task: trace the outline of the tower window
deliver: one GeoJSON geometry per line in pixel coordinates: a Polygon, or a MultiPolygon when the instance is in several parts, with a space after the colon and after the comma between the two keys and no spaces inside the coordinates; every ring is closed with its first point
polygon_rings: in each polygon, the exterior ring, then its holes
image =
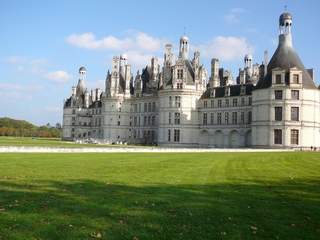
{"type": "Polygon", "coordinates": [[[180,113],[175,113],[175,120],[174,120],[176,125],[179,125],[180,123],[180,113]]]}
{"type": "Polygon", "coordinates": [[[203,125],[207,125],[207,113],[203,113],[203,125]]]}
{"type": "Polygon", "coordinates": [[[213,125],[214,123],[214,113],[211,113],[210,116],[210,124],[213,125]]]}
{"type": "Polygon", "coordinates": [[[274,91],[275,97],[275,99],[278,100],[282,100],[283,96],[283,94],[282,90],[276,90],[274,91]]]}
{"type": "Polygon", "coordinates": [[[277,84],[281,84],[282,83],[281,78],[281,74],[276,74],[276,79],[275,83],[277,84]]]}
{"type": "Polygon", "coordinates": [[[293,129],[291,131],[291,144],[298,145],[299,143],[299,130],[293,129]]]}
{"type": "Polygon", "coordinates": [[[171,112],[169,112],[168,123],[171,124],[171,112]]]}
{"type": "Polygon", "coordinates": [[[274,132],[274,144],[282,144],[282,130],[280,129],[275,129],[274,132]]]}
{"type": "Polygon", "coordinates": [[[217,124],[221,124],[221,113],[218,113],[217,116],[217,124]]]}
{"type": "Polygon", "coordinates": [[[229,122],[229,114],[227,111],[225,114],[225,124],[228,124],[229,122]]]}
{"type": "Polygon", "coordinates": [[[232,112],[232,122],[233,124],[237,124],[237,112],[232,112]]]}
{"type": "Polygon", "coordinates": [[[180,96],[175,96],[175,107],[181,107],[181,100],[180,102],[181,98],[180,96]]]}
{"type": "Polygon", "coordinates": [[[204,108],[207,108],[207,101],[204,101],[203,104],[204,104],[204,108]]]}
{"type": "Polygon", "coordinates": [[[282,107],[275,107],[275,121],[282,121],[282,107]]]}
{"type": "Polygon", "coordinates": [[[299,121],[299,107],[291,107],[291,120],[294,121],[299,121]]]}
{"type": "Polygon", "coordinates": [[[233,107],[237,107],[237,102],[238,102],[236,98],[234,98],[233,101],[233,107]]]}
{"type": "Polygon", "coordinates": [[[294,100],[299,100],[299,90],[291,90],[291,98],[294,100]]]}
{"type": "Polygon", "coordinates": [[[183,69],[178,69],[177,72],[177,79],[183,79],[183,69]]]}
{"type": "Polygon", "coordinates": [[[172,141],[171,140],[171,131],[172,130],[168,129],[168,142],[172,141]]]}
{"type": "Polygon", "coordinates": [[[174,132],[174,142],[180,142],[180,130],[179,129],[175,129],[174,132]]]}
{"type": "Polygon", "coordinates": [[[295,84],[299,84],[299,75],[297,74],[293,74],[293,76],[292,83],[295,84]]]}

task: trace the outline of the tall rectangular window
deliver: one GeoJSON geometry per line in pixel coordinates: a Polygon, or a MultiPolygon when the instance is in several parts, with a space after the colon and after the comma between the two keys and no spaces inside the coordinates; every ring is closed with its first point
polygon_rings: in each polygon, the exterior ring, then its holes
{"type": "Polygon", "coordinates": [[[218,100],[218,108],[221,108],[222,103],[221,100],[218,100]]]}
{"type": "Polygon", "coordinates": [[[180,130],[178,129],[174,129],[174,142],[180,142],[180,130]]]}
{"type": "Polygon", "coordinates": [[[245,106],[245,98],[243,96],[241,99],[241,106],[245,106]]]}
{"type": "Polygon", "coordinates": [[[252,113],[250,110],[248,113],[248,124],[251,124],[252,120],[252,113]]]}
{"type": "Polygon", "coordinates": [[[178,69],[177,72],[177,79],[183,79],[183,69],[178,69]]]}
{"type": "Polygon", "coordinates": [[[299,121],[299,107],[291,107],[291,120],[294,121],[299,121]]]}
{"type": "Polygon", "coordinates": [[[237,112],[232,112],[232,124],[237,124],[237,112]]]}
{"type": "Polygon", "coordinates": [[[156,110],[156,103],[154,102],[152,102],[152,111],[155,112],[156,110]]]}
{"type": "Polygon", "coordinates": [[[274,91],[275,97],[275,99],[278,100],[282,100],[283,96],[283,91],[281,90],[276,90],[274,91]]]}
{"type": "Polygon", "coordinates": [[[217,116],[217,124],[221,124],[221,113],[218,113],[217,116]]]}
{"type": "Polygon", "coordinates": [[[295,100],[299,100],[299,90],[291,90],[291,99],[295,100]]]}
{"type": "Polygon", "coordinates": [[[171,140],[171,131],[172,130],[168,129],[168,142],[172,141],[171,140]]]}
{"type": "Polygon", "coordinates": [[[175,96],[175,107],[181,107],[181,97],[179,96],[175,96]]]}
{"type": "Polygon", "coordinates": [[[248,105],[251,106],[252,104],[252,97],[249,97],[248,100],[248,105]]]}
{"type": "Polygon", "coordinates": [[[168,119],[168,123],[171,124],[171,120],[172,116],[171,117],[171,112],[169,112],[168,119]]]}
{"type": "Polygon", "coordinates": [[[226,99],[225,102],[225,107],[229,107],[229,99],[226,99]]]}
{"type": "Polygon", "coordinates": [[[207,125],[207,113],[203,113],[203,125],[207,125]]]}
{"type": "Polygon", "coordinates": [[[172,107],[172,96],[169,96],[169,107],[172,107]]]}
{"type": "Polygon", "coordinates": [[[282,144],[282,130],[280,129],[274,129],[274,144],[282,144]]]}
{"type": "Polygon", "coordinates": [[[297,74],[293,74],[293,76],[292,83],[295,84],[299,84],[299,75],[297,74]]]}
{"type": "Polygon", "coordinates": [[[151,103],[150,101],[148,104],[148,112],[151,112],[151,107],[152,109],[151,103]]]}
{"type": "Polygon", "coordinates": [[[147,108],[148,107],[146,102],[145,104],[144,102],[144,112],[147,112],[148,111],[147,108]]]}
{"type": "Polygon", "coordinates": [[[275,121],[282,121],[282,107],[275,107],[275,121]]]}
{"type": "Polygon", "coordinates": [[[207,109],[207,103],[206,99],[203,103],[205,109],[206,107],[207,109]]]}
{"type": "Polygon", "coordinates": [[[299,130],[293,129],[291,129],[291,144],[298,145],[299,143],[299,130]]]}
{"type": "Polygon", "coordinates": [[[275,79],[276,77],[275,83],[277,84],[281,84],[282,83],[281,78],[281,74],[276,74],[275,79]]]}
{"type": "Polygon", "coordinates": [[[241,112],[240,118],[241,124],[244,124],[244,112],[241,112]]]}
{"type": "Polygon", "coordinates": [[[211,100],[211,108],[214,108],[214,100],[211,100]]]}
{"type": "Polygon", "coordinates": [[[229,114],[227,111],[225,114],[225,124],[229,124],[229,114]]]}
{"type": "Polygon", "coordinates": [[[210,113],[210,124],[213,125],[214,123],[214,113],[210,113]]]}
{"type": "Polygon", "coordinates": [[[238,102],[236,98],[234,98],[233,101],[233,107],[237,107],[237,104],[238,102]]]}
{"type": "Polygon", "coordinates": [[[180,113],[175,113],[174,118],[175,116],[174,121],[174,123],[177,125],[181,124],[180,123],[180,113]]]}

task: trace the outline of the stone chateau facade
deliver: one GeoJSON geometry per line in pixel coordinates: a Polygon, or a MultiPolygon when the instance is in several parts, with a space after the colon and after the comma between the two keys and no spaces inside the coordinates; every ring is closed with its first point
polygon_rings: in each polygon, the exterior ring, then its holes
{"type": "Polygon", "coordinates": [[[244,68],[240,70],[235,82],[230,72],[220,67],[218,59],[212,58],[210,76],[200,61],[200,54],[197,50],[189,60],[189,39],[184,35],[180,40],[179,55],[175,57],[170,44],[165,45],[164,61],[161,67],[157,58],[152,58],[149,65],[133,76],[125,55],[113,57],[111,70],[106,75],[105,90],[97,89],[89,91],[85,88],[86,67],[79,68],[79,80],[77,86],[72,88],[72,94],[63,104],[63,139],[70,140],[94,141],[108,143],[153,144],[170,147],[250,147],[273,148],[301,148],[320,147],[320,91],[315,83],[313,69],[305,69],[292,44],[292,15],[286,11],[279,17],[279,44],[269,63],[266,55],[263,64],[253,64],[253,58],[249,54],[244,57],[244,68]]]}

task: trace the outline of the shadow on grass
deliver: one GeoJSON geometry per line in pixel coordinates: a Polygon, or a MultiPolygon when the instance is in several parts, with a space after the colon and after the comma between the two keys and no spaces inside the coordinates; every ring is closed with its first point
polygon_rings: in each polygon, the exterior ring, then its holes
{"type": "Polygon", "coordinates": [[[307,181],[296,179],[284,182],[247,182],[243,184],[191,185],[165,185],[131,186],[88,180],[71,180],[67,182],[53,181],[37,181],[19,184],[9,179],[0,183],[0,239],[92,239],[96,238],[107,239],[242,239],[317,239],[320,233],[320,179],[307,181]]]}

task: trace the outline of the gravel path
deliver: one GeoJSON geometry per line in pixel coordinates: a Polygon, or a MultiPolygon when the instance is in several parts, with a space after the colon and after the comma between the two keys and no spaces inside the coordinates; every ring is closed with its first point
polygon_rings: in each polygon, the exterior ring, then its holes
{"type": "Polygon", "coordinates": [[[92,147],[84,148],[86,147],[80,148],[70,148],[48,147],[24,147],[20,146],[18,147],[11,146],[7,147],[0,147],[0,153],[60,153],[105,153],[128,152],[146,152],[144,153],[151,152],[276,152],[295,151],[288,149],[265,149],[243,148],[238,149],[234,148],[176,148],[172,148],[150,147],[111,147],[101,148],[103,147],[96,148],[92,147]]]}

